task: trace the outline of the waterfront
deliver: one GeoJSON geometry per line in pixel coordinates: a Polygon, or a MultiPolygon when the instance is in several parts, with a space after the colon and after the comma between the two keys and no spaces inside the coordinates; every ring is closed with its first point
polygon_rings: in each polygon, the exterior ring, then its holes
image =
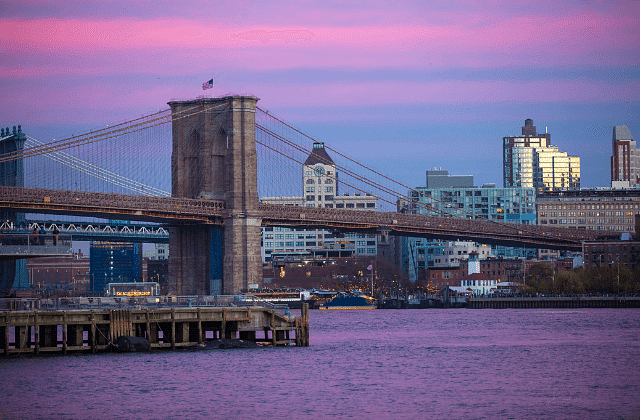
{"type": "Polygon", "coordinates": [[[273,418],[565,418],[639,418],[640,370],[636,363],[640,356],[640,311],[632,309],[514,310],[432,310],[310,311],[310,347],[197,352],[184,350],[135,354],[114,354],[11,358],[0,361],[0,418],[227,418],[240,419],[267,416],[273,418]]]}

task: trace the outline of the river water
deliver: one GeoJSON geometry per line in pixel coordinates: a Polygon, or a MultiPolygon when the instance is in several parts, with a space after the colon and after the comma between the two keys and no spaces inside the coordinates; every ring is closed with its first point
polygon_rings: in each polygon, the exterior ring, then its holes
{"type": "Polygon", "coordinates": [[[201,351],[161,351],[143,354],[116,354],[31,357],[0,359],[0,419],[60,418],[65,419],[133,419],[196,418],[254,419],[259,417],[281,419],[359,418],[364,419],[480,418],[545,419],[636,419],[640,417],[640,311],[625,309],[535,310],[427,310],[310,311],[310,348],[271,348],[201,351]]]}

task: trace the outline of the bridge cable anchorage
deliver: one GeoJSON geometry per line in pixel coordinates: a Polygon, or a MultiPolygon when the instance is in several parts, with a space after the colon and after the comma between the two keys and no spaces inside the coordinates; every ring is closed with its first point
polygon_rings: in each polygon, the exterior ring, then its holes
{"type": "MultiPolygon", "coordinates": [[[[420,207],[428,211],[443,215],[452,218],[466,220],[467,217],[459,216],[440,209],[433,208],[427,203],[422,203],[412,198],[359,175],[348,169],[334,163],[335,166],[354,178],[363,182],[397,198],[404,199],[416,206],[420,207]]],[[[530,225],[501,222],[486,218],[479,217],[474,213],[463,209],[450,207],[450,205],[433,197],[429,197],[431,201],[438,202],[459,212],[471,216],[473,220],[483,221],[501,226],[501,228],[512,230],[522,237],[524,233],[534,236],[540,235],[539,230],[530,225]]],[[[332,151],[338,155],[371,172],[422,196],[422,193],[399,182],[373,169],[366,166],[328,146],[326,148],[332,151]]],[[[256,128],[269,134],[289,146],[302,152],[310,153],[310,151],[281,136],[261,125],[256,122],[256,128]]],[[[278,122],[312,141],[317,142],[317,140],[299,130],[258,107],[256,109],[272,119],[278,122]]],[[[326,164],[332,163],[321,156],[316,157],[326,164]]],[[[351,187],[363,192],[363,190],[341,181],[343,183],[351,187]]],[[[300,162],[285,154],[281,153],[284,156],[300,163],[300,162]]],[[[260,144],[274,151],[276,150],[260,142],[260,144]]],[[[382,200],[393,205],[396,204],[384,199],[377,197],[382,200]]]]}

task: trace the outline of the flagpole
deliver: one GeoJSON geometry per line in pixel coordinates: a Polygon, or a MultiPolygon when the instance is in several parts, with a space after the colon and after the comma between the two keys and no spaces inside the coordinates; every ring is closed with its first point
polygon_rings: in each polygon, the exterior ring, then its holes
{"type": "MultiPolygon", "coordinates": [[[[211,96],[213,98],[214,79],[210,79],[209,81],[205,82],[202,84],[202,88],[203,90],[212,89],[211,96]]],[[[205,96],[206,98],[206,95],[205,96]]]]}

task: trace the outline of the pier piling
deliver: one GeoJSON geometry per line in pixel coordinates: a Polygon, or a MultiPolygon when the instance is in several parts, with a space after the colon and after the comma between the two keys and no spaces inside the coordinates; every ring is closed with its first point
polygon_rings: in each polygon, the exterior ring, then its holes
{"type": "Polygon", "coordinates": [[[185,308],[69,310],[50,310],[10,311],[0,312],[0,340],[3,346],[3,355],[22,354],[64,354],[81,352],[96,353],[111,350],[119,337],[135,337],[148,339],[151,349],[169,348],[174,349],[196,346],[210,339],[237,339],[276,346],[308,346],[308,304],[303,304],[301,319],[282,314],[273,309],[261,307],[207,307],[185,308]]]}

